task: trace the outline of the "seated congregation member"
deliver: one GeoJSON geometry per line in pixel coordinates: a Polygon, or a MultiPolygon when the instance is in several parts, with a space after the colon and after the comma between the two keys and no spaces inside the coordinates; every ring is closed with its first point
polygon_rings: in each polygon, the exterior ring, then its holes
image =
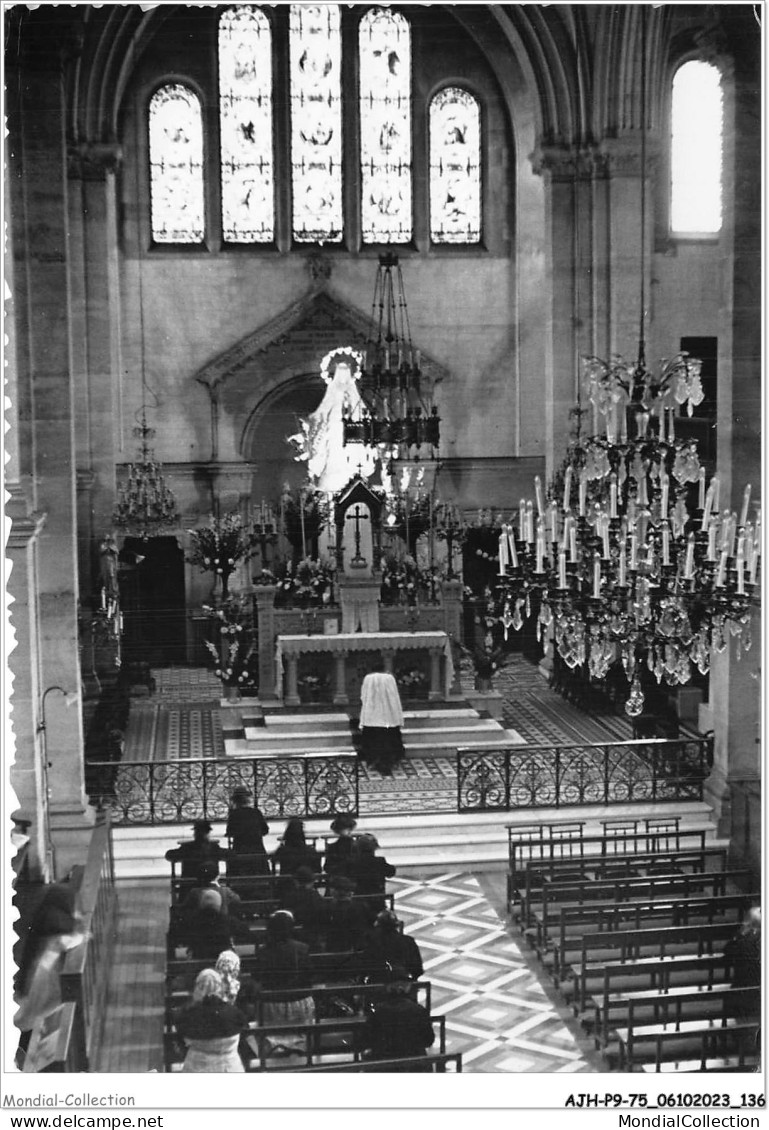
{"type": "Polygon", "coordinates": [[[219,841],[213,841],[209,838],[213,827],[208,820],[198,819],[193,822],[193,840],[181,842],[177,848],[170,849],[165,855],[166,860],[181,863],[181,879],[195,879],[201,864],[211,861],[218,861],[227,858],[227,851],[220,846],[219,841]]]}
{"type": "Polygon", "coordinates": [[[280,844],[271,857],[276,870],[283,876],[293,876],[297,869],[302,866],[309,867],[313,874],[320,874],[322,861],[318,852],[308,845],[306,841],[303,820],[297,817],[292,817],[287,822],[285,830],[280,839],[280,844]]]}
{"type": "Polygon", "coordinates": [[[401,734],[404,718],[396,680],[391,673],[380,670],[366,675],[361,686],[360,739],[360,753],[363,760],[370,766],[385,776],[391,776],[393,765],[406,757],[401,734]]]}
{"type": "Polygon", "coordinates": [[[327,844],[324,857],[324,870],[327,875],[348,874],[350,859],[353,851],[354,839],[354,831],[357,826],[357,820],[350,814],[340,814],[334,818],[330,826],[332,831],[337,835],[337,839],[327,844]]]}
{"type": "Polygon", "coordinates": [[[761,1007],[760,991],[761,977],[761,911],[759,907],[752,907],[746,912],[739,932],[725,945],[724,952],[732,967],[731,986],[736,989],[756,988],[756,994],[744,993],[744,998],[730,1004],[730,1015],[748,1020],[755,1016],[757,1022],[760,1017],[761,1007]]]}
{"type": "Polygon", "coordinates": [[[345,953],[362,949],[365,943],[365,938],[369,923],[366,911],[361,903],[352,900],[355,890],[355,882],[343,874],[331,878],[331,898],[327,904],[325,926],[325,948],[328,953],[345,953]]]}
{"type": "MultiPolygon", "coordinates": [[[[422,1058],[436,1039],[427,1010],[410,997],[410,981],[406,970],[395,965],[387,973],[387,991],[383,998],[373,1002],[373,1010],[367,1018],[361,1044],[366,1050],[365,1059],[422,1058]]],[[[409,1065],[401,1070],[412,1072],[420,1071],[419,1065],[409,1065]]]]}
{"type": "Polygon", "coordinates": [[[379,844],[375,836],[368,834],[362,834],[356,838],[354,851],[351,858],[348,875],[355,881],[357,894],[366,897],[370,925],[376,916],[385,906],[386,879],[395,875],[396,869],[394,865],[389,864],[385,858],[376,855],[379,844]]]}
{"type": "MultiPolygon", "coordinates": [[[[308,1024],[314,1021],[314,999],[307,989],[313,984],[313,969],[307,945],[294,939],[294,921],[290,911],[278,910],[268,919],[265,943],[257,949],[254,970],[254,979],[260,989],[266,991],[280,991],[287,996],[279,1001],[264,1001],[261,1007],[263,1024],[308,1024]]],[[[267,1055],[305,1051],[306,1041],[302,1034],[283,1033],[272,1037],[264,1037],[263,1049],[267,1055]]]]}
{"type": "Polygon", "coordinates": [[[260,810],[251,804],[251,794],[246,786],[240,785],[233,790],[226,828],[231,847],[231,857],[228,867],[228,875],[235,876],[267,874],[270,870],[263,838],[269,831],[269,826],[260,810]]]}
{"type": "Polygon", "coordinates": [[[392,910],[384,910],[378,914],[372,929],[367,935],[364,948],[359,957],[359,967],[370,982],[384,981],[390,967],[397,966],[404,968],[412,981],[416,981],[422,976],[424,969],[421,953],[415,939],[400,932],[400,921],[392,910]]]}
{"type": "MultiPolygon", "coordinates": [[[[198,909],[204,892],[212,891],[218,896],[219,908],[226,914],[239,916],[241,912],[241,898],[236,892],[226,885],[221,885],[219,878],[219,864],[215,861],[210,861],[201,865],[198,871],[198,885],[192,888],[187,894],[182,903],[183,907],[189,911],[198,909]]],[[[208,899],[209,905],[215,906],[216,900],[208,899]]]]}
{"type": "Polygon", "coordinates": [[[177,936],[180,943],[186,946],[191,956],[196,959],[213,960],[224,950],[230,949],[233,944],[249,944],[253,939],[246,924],[223,909],[220,892],[210,889],[202,892],[197,907],[190,912],[177,936]]]}
{"type": "Polygon", "coordinates": [[[327,918],[326,908],[328,900],[321,896],[315,885],[315,875],[310,867],[300,866],[293,875],[294,886],[286,892],[282,900],[282,906],[292,913],[296,926],[302,928],[302,938],[309,945],[311,950],[317,949],[323,926],[327,918]]]}
{"type": "Polygon", "coordinates": [[[220,974],[213,969],[204,969],[197,976],[192,995],[192,1003],[178,1015],[175,1021],[176,1032],[185,1042],[187,1050],[182,1071],[187,1072],[218,1072],[235,1073],[244,1071],[243,1063],[238,1053],[238,1047],[241,1035],[247,1028],[247,1018],[236,1006],[225,999],[227,991],[220,974]]]}

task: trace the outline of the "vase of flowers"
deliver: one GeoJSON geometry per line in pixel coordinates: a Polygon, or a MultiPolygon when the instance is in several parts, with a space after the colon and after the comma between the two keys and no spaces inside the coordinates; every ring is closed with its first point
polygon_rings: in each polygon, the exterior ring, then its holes
{"type": "Polygon", "coordinates": [[[285,607],[314,608],[323,607],[333,603],[335,572],[334,562],[329,558],[314,560],[305,557],[294,566],[291,562],[284,563],[276,569],[274,582],[277,586],[276,604],[285,607]]]}
{"type": "Polygon", "coordinates": [[[256,547],[255,537],[251,527],[245,523],[238,512],[231,512],[219,517],[211,516],[208,526],[188,531],[192,541],[191,551],[187,559],[190,563],[196,565],[204,572],[212,572],[214,579],[214,590],[217,582],[221,583],[221,600],[226,603],[229,593],[229,579],[239,563],[252,557],[256,547]]]}
{"type": "Polygon", "coordinates": [[[242,596],[230,595],[216,607],[204,605],[202,611],[212,623],[214,639],[206,640],[206,647],[213,661],[214,672],[221,681],[226,699],[238,699],[244,686],[253,682],[252,663],[256,650],[248,607],[242,596]]]}
{"type": "Polygon", "coordinates": [[[493,675],[508,662],[508,654],[503,647],[495,643],[492,633],[488,631],[480,642],[471,648],[462,647],[462,652],[472,661],[475,678],[475,689],[480,693],[487,693],[493,690],[493,675]]]}

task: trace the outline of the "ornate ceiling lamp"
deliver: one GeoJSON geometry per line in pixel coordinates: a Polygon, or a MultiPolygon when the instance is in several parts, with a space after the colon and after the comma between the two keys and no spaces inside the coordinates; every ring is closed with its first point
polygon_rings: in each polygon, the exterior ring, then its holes
{"type": "Polygon", "coordinates": [[[694,442],[675,437],[675,406],[686,403],[689,415],[703,397],[700,376],[701,362],[682,352],[652,373],[645,362],[645,303],[643,260],[645,244],[646,46],[645,11],[642,15],[641,254],[641,308],[638,358],[632,365],[615,356],[609,363],[594,357],[584,358],[586,393],[592,405],[592,435],[577,439],[545,496],[540,479],[535,478],[535,502],[520,499],[517,520],[502,526],[499,539],[499,584],[488,601],[505,629],[520,629],[528,615],[536,615],[539,638],[551,633],[557,652],[569,668],[584,667],[593,679],[604,679],[613,665],[622,667],[630,685],[625,712],[634,717],[643,711],[642,671],[671,686],[688,683],[695,672],[708,673],[712,651],[724,651],[730,636],[738,637],[738,648],[750,648],[750,604],[757,582],[761,540],[761,515],[750,521],[750,485],[745,487],[740,515],[722,507],[717,473],[708,481],[694,442]]]}
{"type": "Polygon", "coordinates": [[[420,351],[413,348],[402,272],[397,255],[380,255],[375,282],[370,327],[366,345],[363,370],[358,386],[366,410],[360,420],[349,415],[344,419],[344,441],[375,447],[382,445],[389,447],[394,457],[423,457],[426,451],[436,458],[440,437],[440,419],[433,401],[433,383],[422,369],[420,351]]]}

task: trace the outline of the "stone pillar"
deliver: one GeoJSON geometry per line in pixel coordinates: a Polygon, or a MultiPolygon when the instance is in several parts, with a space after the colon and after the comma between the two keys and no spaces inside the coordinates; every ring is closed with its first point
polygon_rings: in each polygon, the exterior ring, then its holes
{"type": "Polygon", "coordinates": [[[335,679],[335,685],[333,701],[334,705],[348,705],[348,698],[346,684],[346,665],[347,651],[334,651],[335,679]]]}
{"type": "Polygon", "coordinates": [[[444,699],[443,689],[441,683],[441,660],[443,653],[443,649],[430,648],[430,687],[428,695],[428,701],[439,701],[444,699]]]}
{"type": "Polygon", "coordinates": [[[254,595],[257,609],[258,639],[259,697],[261,701],[274,701],[278,698],[275,681],[275,641],[274,600],[277,586],[271,585],[259,585],[254,588],[254,595]]]}
{"type": "Polygon", "coordinates": [[[286,668],[286,686],[284,696],[284,701],[286,706],[300,706],[300,699],[298,691],[298,655],[295,653],[290,653],[285,656],[286,668]]]}

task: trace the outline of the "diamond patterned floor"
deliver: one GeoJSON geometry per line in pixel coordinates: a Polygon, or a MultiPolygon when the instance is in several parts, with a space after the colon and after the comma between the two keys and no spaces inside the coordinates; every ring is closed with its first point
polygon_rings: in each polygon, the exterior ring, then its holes
{"type": "MultiPolygon", "coordinates": [[[[499,880],[499,876],[451,873],[424,879],[397,878],[388,882],[405,928],[418,942],[433,991],[432,1012],[447,1016],[447,1045],[449,1051],[462,1051],[465,1072],[591,1072],[603,1070],[562,1009],[539,982],[534,966],[520,949],[483,889],[499,880]]],[[[118,883],[119,916],[102,1049],[93,1069],[97,1072],[145,1072],[162,1069],[162,1030],[164,946],[168,891],[166,881],[118,883]]]]}

